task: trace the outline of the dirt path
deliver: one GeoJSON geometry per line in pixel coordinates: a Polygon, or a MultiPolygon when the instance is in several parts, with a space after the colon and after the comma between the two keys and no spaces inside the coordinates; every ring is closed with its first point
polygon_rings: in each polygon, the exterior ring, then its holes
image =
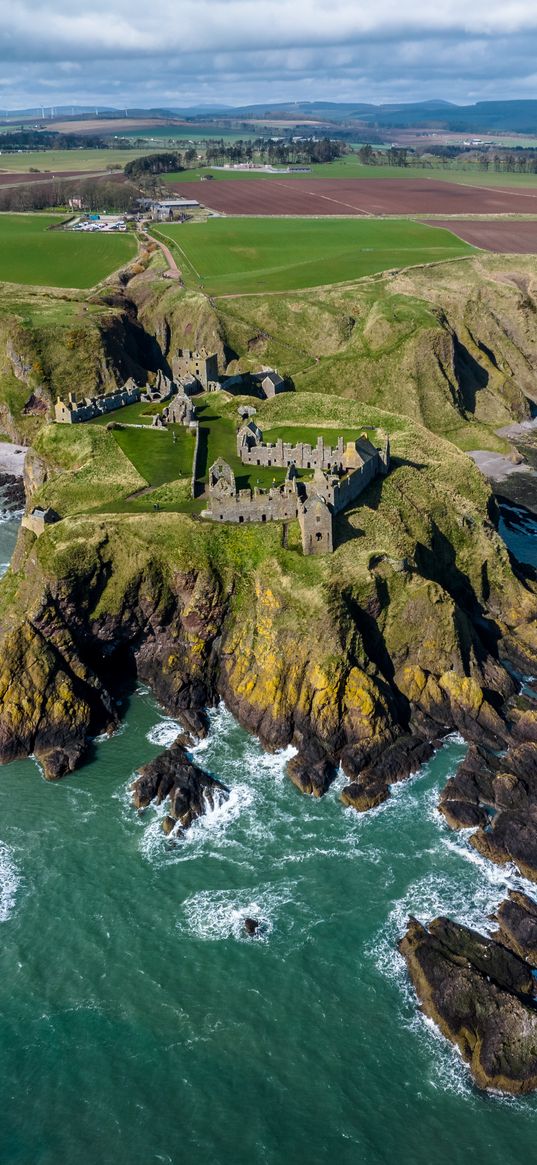
{"type": "Polygon", "coordinates": [[[151,236],[144,232],[143,233],[148,242],[153,242],[158,246],[165,258],[168,265],[168,270],[167,274],[169,278],[180,280],[182,279],[181,272],[174,258],[170,249],[163,243],[158,240],[155,236],[151,236]]]}

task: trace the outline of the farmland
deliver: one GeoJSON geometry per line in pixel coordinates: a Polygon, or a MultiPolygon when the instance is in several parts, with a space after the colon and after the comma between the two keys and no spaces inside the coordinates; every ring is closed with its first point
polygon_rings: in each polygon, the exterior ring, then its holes
{"type": "Polygon", "coordinates": [[[461,238],[475,246],[497,253],[512,254],[537,254],[537,220],[464,220],[440,222],[435,219],[435,225],[442,225],[448,227],[461,238]]]}
{"type": "MultiPolygon", "coordinates": [[[[366,165],[360,162],[356,155],[347,155],[335,161],[312,165],[306,180],[339,179],[361,179],[372,181],[387,179],[403,182],[412,181],[439,181],[460,184],[472,184],[481,187],[537,188],[537,174],[500,173],[493,170],[483,171],[473,164],[448,163],[444,165],[395,167],[391,165],[366,165]]],[[[194,181],[207,174],[213,174],[216,181],[260,181],[273,182],[278,181],[278,175],[264,174],[253,171],[215,170],[200,166],[182,172],[163,175],[163,181],[171,185],[194,181]]],[[[286,181],[303,181],[306,176],[298,171],[281,176],[286,181]]]]}
{"type": "Polygon", "coordinates": [[[310,215],[315,216],[410,215],[537,214],[537,188],[512,189],[507,186],[482,188],[478,185],[466,185],[437,181],[431,179],[401,180],[397,178],[364,181],[360,179],[329,179],[312,181],[308,178],[291,178],[287,175],[269,179],[259,178],[246,181],[202,183],[196,193],[200,201],[219,213],[241,215],[310,215]]]}
{"type": "MultiPolygon", "coordinates": [[[[150,152],[152,148],[144,144],[144,149],[101,149],[46,150],[33,152],[0,153],[0,171],[28,173],[30,167],[47,173],[47,178],[68,172],[73,174],[104,171],[109,167],[123,168],[126,163],[150,152]]],[[[29,174],[30,179],[35,179],[39,175],[29,174]]]]}
{"type": "Polygon", "coordinates": [[[57,216],[32,214],[15,215],[0,215],[0,281],[22,284],[83,289],[91,287],[133,258],[136,252],[136,242],[128,235],[83,234],[49,230],[62,220],[57,216]]]}
{"type": "Polygon", "coordinates": [[[339,220],[232,218],[211,220],[202,224],[161,226],[155,234],[173,243],[185,280],[193,285],[199,284],[210,294],[216,295],[297,289],[357,279],[387,269],[470,255],[472,248],[446,230],[407,221],[339,220]]]}

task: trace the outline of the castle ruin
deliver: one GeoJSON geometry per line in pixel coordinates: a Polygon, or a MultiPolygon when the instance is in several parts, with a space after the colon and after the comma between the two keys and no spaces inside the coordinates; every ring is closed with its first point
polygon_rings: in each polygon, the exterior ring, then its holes
{"type": "Polygon", "coordinates": [[[135,384],[134,380],[130,379],[124,387],[111,393],[92,397],[85,397],[82,401],[78,401],[76,393],[70,392],[66,401],[58,396],[55,405],[55,419],[57,423],[72,424],[89,421],[130,404],[137,403],[142,399],[142,389],[135,384]]]}
{"type": "Polygon", "coordinates": [[[364,434],[355,441],[346,442],[340,436],[334,448],[326,445],[320,436],[315,447],[305,443],[290,444],[280,441],[273,444],[264,444],[261,431],[252,421],[238,432],[237,450],[243,464],[287,469],[286,480],[281,486],[237,490],[234,472],[221,457],[209,468],[209,505],[201,516],[214,521],[236,523],[298,520],[301,529],[303,552],[308,555],[332,553],[334,518],[360,495],[374,478],[387,475],[390,468],[390,445],[387,437],[382,450],[374,446],[364,434]],[[315,470],[309,482],[298,479],[298,468],[315,470]]]}
{"type": "Polygon", "coordinates": [[[197,350],[179,348],[172,362],[174,375],[177,378],[193,377],[205,391],[213,391],[220,388],[218,376],[218,357],[216,353],[211,354],[204,348],[197,350]]]}

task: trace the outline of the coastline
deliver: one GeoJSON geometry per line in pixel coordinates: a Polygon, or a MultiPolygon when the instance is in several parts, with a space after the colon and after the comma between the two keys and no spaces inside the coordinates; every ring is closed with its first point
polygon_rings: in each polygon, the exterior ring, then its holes
{"type": "Polygon", "coordinates": [[[0,476],[5,475],[11,475],[19,478],[23,478],[24,467],[26,456],[28,451],[28,447],[7,442],[0,442],[0,476]]]}

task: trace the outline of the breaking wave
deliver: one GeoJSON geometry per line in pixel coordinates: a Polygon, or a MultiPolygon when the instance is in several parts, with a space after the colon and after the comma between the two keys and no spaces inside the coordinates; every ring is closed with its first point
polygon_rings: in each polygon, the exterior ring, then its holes
{"type": "Polygon", "coordinates": [[[182,906],[181,916],[176,927],[206,941],[219,941],[227,939],[252,942],[252,938],[244,931],[244,922],[247,917],[253,917],[259,924],[259,930],[253,938],[254,942],[267,942],[278,923],[285,908],[293,899],[293,888],[287,884],[278,886],[262,886],[254,889],[202,891],[186,899],[182,906]]]}
{"type": "Polygon", "coordinates": [[[20,878],[10,848],[0,841],[0,922],[6,922],[11,916],[15,906],[17,891],[20,884],[20,878]]]}

